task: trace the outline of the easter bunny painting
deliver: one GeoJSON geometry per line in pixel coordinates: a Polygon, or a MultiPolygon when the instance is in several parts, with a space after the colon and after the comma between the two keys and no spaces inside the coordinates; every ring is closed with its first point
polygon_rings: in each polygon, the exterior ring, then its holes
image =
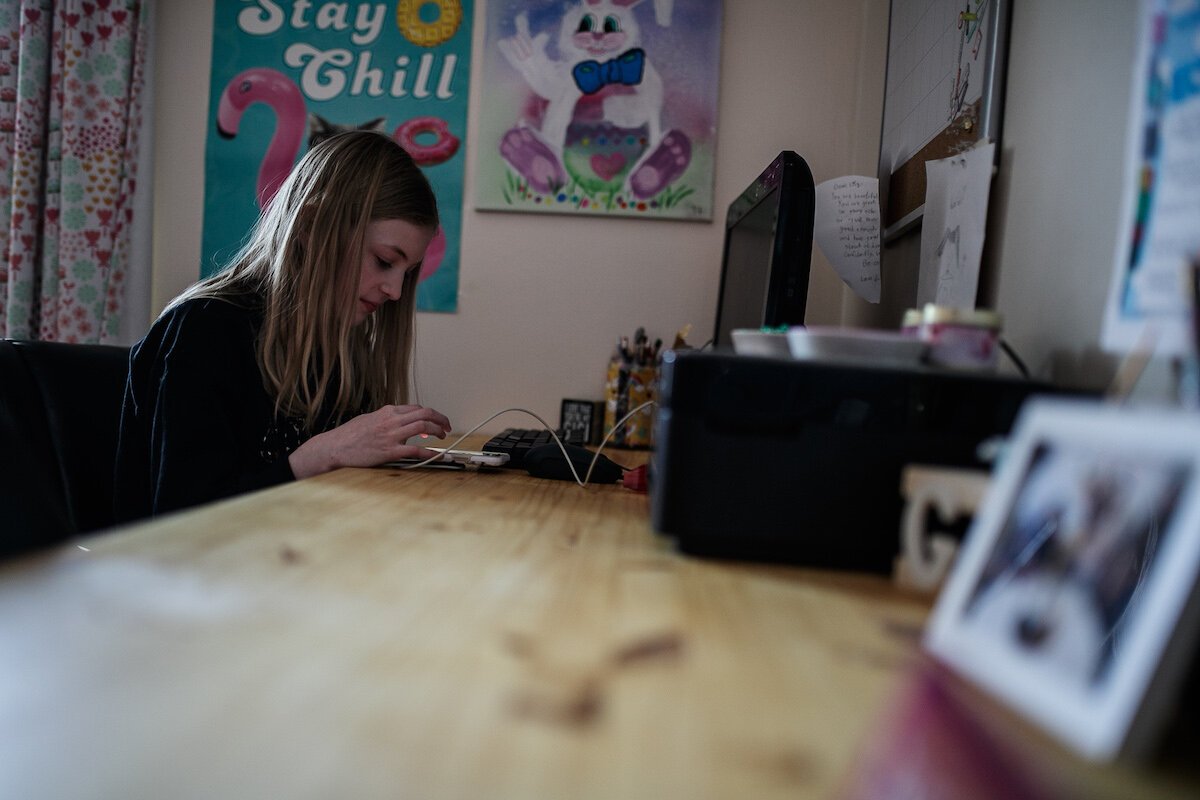
{"type": "Polygon", "coordinates": [[[716,92],[716,50],[719,45],[720,4],[714,0],[641,0],[568,0],[551,3],[532,1],[490,4],[489,45],[508,78],[503,91],[485,91],[485,104],[498,106],[486,115],[496,127],[497,153],[506,171],[503,202],[511,207],[532,199],[536,210],[643,213],[698,218],[711,212],[711,174],[716,92]],[[519,100],[515,103],[500,100],[505,96],[519,100]]]}

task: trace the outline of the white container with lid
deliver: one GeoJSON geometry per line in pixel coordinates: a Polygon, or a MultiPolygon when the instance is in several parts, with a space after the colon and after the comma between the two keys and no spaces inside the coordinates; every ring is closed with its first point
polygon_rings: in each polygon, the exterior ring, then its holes
{"type": "Polygon", "coordinates": [[[923,310],[919,336],[929,345],[928,359],[930,363],[948,367],[987,370],[994,370],[998,361],[999,342],[1002,325],[1002,316],[995,311],[984,309],[961,309],[927,304],[923,310]]]}

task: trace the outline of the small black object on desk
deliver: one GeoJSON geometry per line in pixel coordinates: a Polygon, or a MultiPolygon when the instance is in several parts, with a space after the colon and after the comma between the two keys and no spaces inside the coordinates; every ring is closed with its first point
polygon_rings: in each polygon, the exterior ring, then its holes
{"type": "MultiPolygon", "coordinates": [[[[534,477],[562,480],[576,480],[567,461],[556,442],[531,448],[526,454],[523,462],[530,475],[534,477]]],[[[623,472],[622,467],[602,454],[595,460],[595,464],[588,482],[602,484],[615,483],[621,479],[623,472]]],[[[592,451],[580,446],[564,443],[564,447],[577,473],[580,480],[584,479],[595,455],[592,451]]]]}
{"type": "Polygon", "coordinates": [[[524,457],[530,450],[549,443],[553,443],[552,432],[545,428],[532,429],[507,428],[491,438],[483,445],[482,450],[487,451],[504,453],[509,455],[509,460],[504,466],[510,468],[524,468],[524,457]]]}
{"type": "Polygon", "coordinates": [[[743,356],[721,351],[712,353],[670,351],[665,355],[650,485],[651,515],[654,529],[675,539],[682,553],[888,573],[899,550],[902,469],[909,464],[985,469],[976,448],[985,440],[1008,433],[1025,399],[1031,395],[1074,393],[1039,382],[972,371],[743,356]]]}

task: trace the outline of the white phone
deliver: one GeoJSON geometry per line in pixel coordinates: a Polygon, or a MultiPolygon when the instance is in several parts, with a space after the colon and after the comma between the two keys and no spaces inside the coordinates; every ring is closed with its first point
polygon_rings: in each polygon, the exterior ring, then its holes
{"type": "Polygon", "coordinates": [[[427,449],[441,453],[443,462],[449,462],[467,465],[502,466],[509,461],[510,457],[506,452],[455,450],[431,447],[427,449]]]}

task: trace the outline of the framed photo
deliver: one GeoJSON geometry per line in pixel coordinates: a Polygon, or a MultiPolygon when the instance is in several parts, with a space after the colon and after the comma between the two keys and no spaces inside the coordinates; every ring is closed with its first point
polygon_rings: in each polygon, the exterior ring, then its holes
{"type": "Polygon", "coordinates": [[[560,425],[564,441],[574,444],[583,445],[596,444],[599,440],[599,432],[603,414],[601,403],[589,400],[563,399],[561,404],[560,425]]]}
{"type": "Polygon", "coordinates": [[[1028,402],[1019,419],[1008,450],[982,503],[927,628],[924,644],[929,652],[1089,758],[1099,760],[1139,755],[1154,744],[1162,705],[1170,702],[1191,656],[1197,625],[1197,576],[1200,565],[1200,415],[1159,409],[1137,410],[1088,402],[1038,399],[1028,402]]]}

